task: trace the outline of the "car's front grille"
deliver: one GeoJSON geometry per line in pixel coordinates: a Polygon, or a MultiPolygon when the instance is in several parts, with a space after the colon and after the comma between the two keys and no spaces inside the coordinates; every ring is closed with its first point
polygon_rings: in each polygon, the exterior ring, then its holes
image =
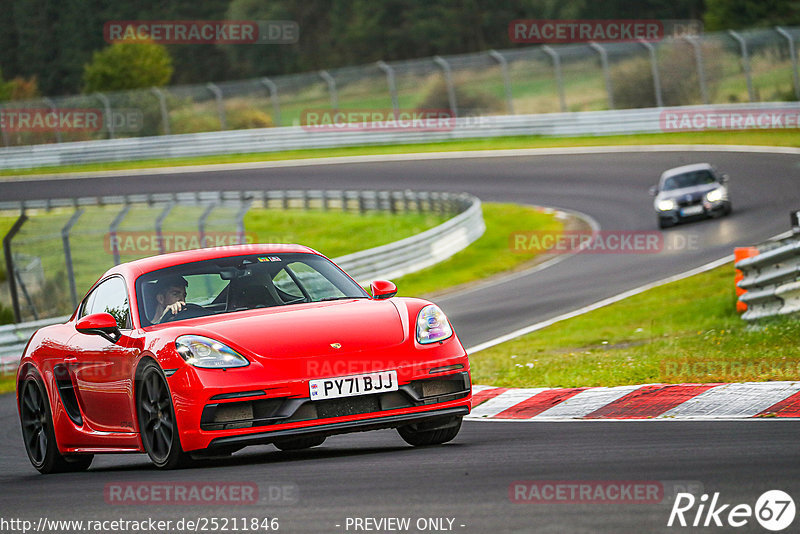
{"type": "Polygon", "coordinates": [[[697,205],[702,204],[703,200],[703,193],[694,193],[692,194],[684,195],[679,197],[676,201],[678,207],[685,207],[697,205]]]}
{"type": "Polygon", "coordinates": [[[436,378],[417,380],[401,387],[398,391],[333,399],[313,401],[307,398],[303,399],[285,397],[213,404],[206,405],[201,416],[201,430],[218,430],[255,427],[312,420],[359,415],[397,409],[429,405],[458,399],[468,396],[470,389],[469,377],[467,373],[457,373],[436,378]]]}
{"type": "Polygon", "coordinates": [[[319,419],[325,418],[339,417],[376,412],[381,410],[381,404],[378,395],[370,395],[366,396],[352,397],[319,401],[315,403],[319,419]]]}

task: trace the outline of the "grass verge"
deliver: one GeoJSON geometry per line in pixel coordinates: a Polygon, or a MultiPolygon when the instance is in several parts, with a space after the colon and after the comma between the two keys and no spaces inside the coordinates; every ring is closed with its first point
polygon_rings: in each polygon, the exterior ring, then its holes
{"type": "Polygon", "coordinates": [[[795,130],[755,130],[751,131],[730,131],[684,132],[634,135],[570,137],[519,136],[412,144],[367,146],[327,149],[311,149],[276,152],[210,156],[72,165],[0,171],[0,177],[103,171],[216,164],[256,162],[329,157],[481,150],[626,145],[681,144],[727,144],[800,147],[800,139],[795,130]]]}
{"type": "Polygon", "coordinates": [[[796,348],[800,343],[800,332],[795,321],[788,319],[772,320],[756,328],[750,327],[735,313],[734,272],[733,263],[708,272],[662,286],[472,355],[471,360],[474,383],[511,387],[559,387],[612,386],[653,383],[698,383],[797,380],[800,372],[800,360],[796,348]]]}

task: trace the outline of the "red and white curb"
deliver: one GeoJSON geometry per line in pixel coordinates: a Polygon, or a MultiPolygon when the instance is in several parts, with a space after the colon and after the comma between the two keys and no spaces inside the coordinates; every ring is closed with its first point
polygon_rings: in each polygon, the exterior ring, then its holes
{"type": "Polygon", "coordinates": [[[769,418],[800,418],[800,382],[753,382],[749,383],[701,384],[657,384],[610,387],[550,388],[505,388],[473,385],[473,409],[467,420],[521,420],[544,421],[571,420],[714,419],[769,418]]]}

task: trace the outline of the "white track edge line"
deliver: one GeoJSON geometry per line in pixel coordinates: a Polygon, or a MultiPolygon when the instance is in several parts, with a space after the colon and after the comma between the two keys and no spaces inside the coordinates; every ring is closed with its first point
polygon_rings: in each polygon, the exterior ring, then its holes
{"type": "Polygon", "coordinates": [[[713,269],[734,260],[734,255],[729,255],[693,269],[655,281],[601,300],[594,303],[541,322],[536,323],[466,349],[469,355],[541,329],[561,321],[575,317],[620,301],[653,288],[690,277],[713,269]]]}

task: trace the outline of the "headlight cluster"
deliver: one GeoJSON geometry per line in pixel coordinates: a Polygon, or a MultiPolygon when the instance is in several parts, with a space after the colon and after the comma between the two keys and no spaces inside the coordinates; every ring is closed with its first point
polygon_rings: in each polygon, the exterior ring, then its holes
{"type": "Polygon", "coordinates": [[[669,199],[664,199],[666,200],[660,200],[657,205],[658,209],[661,211],[669,211],[675,208],[675,203],[673,200],[669,199]]]}
{"type": "Polygon", "coordinates": [[[706,194],[706,199],[710,202],[717,202],[723,199],[723,191],[721,188],[717,188],[710,191],[706,194]]]}
{"type": "Polygon", "coordinates": [[[199,368],[222,368],[243,367],[249,365],[249,361],[245,357],[219,341],[199,335],[184,335],[177,338],[175,342],[177,351],[189,364],[199,368]]]}
{"type": "Polygon", "coordinates": [[[419,313],[417,318],[416,335],[417,341],[421,344],[427,344],[445,340],[453,335],[453,331],[445,315],[439,307],[431,304],[424,307],[419,313]]]}

